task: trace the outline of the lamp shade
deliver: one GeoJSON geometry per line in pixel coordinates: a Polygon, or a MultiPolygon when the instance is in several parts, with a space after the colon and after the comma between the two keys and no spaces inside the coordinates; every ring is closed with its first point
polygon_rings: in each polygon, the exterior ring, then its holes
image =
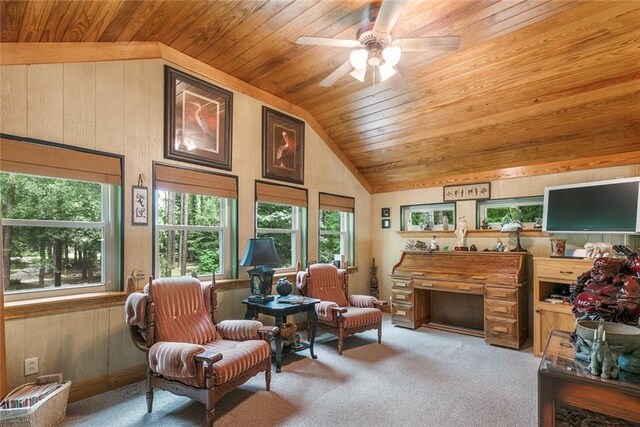
{"type": "Polygon", "coordinates": [[[282,263],[277,252],[272,238],[250,238],[248,241],[244,254],[240,262],[240,266],[278,265],[282,263]]]}
{"type": "Polygon", "coordinates": [[[391,67],[395,66],[399,62],[401,55],[401,50],[400,46],[395,45],[391,45],[384,48],[382,52],[382,56],[385,61],[385,63],[391,67]]]}
{"type": "Polygon", "coordinates": [[[358,49],[351,52],[350,57],[350,62],[352,66],[356,69],[361,69],[366,68],[367,64],[367,59],[369,54],[366,49],[358,49]]]}
{"type": "Polygon", "coordinates": [[[385,63],[379,67],[380,77],[380,81],[384,81],[396,74],[396,71],[394,67],[390,66],[385,63]]]}

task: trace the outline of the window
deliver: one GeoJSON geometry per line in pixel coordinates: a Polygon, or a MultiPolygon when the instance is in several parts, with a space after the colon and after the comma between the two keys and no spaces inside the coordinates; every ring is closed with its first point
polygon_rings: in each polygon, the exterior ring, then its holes
{"type": "Polygon", "coordinates": [[[160,165],[155,166],[156,187],[154,204],[155,208],[155,271],[162,277],[180,276],[195,273],[201,279],[208,280],[215,274],[217,278],[230,278],[236,276],[236,239],[235,235],[237,210],[236,194],[237,182],[235,177],[214,174],[160,165]]]}
{"type": "Polygon", "coordinates": [[[109,290],[116,290],[120,274],[121,220],[120,216],[122,198],[120,185],[111,184],[120,180],[120,162],[119,158],[12,140],[2,138],[1,150],[4,170],[0,173],[0,208],[3,230],[3,285],[9,299],[18,299],[109,290]],[[111,170],[112,177],[104,175],[105,170],[111,170]]]}
{"type": "Polygon", "coordinates": [[[531,197],[504,199],[489,200],[478,202],[477,209],[478,220],[478,229],[482,221],[486,219],[488,224],[495,229],[500,229],[502,220],[509,212],[509,207],[515,207],[520,210],[522,216],[521,221],[523,227],[528,228],[534,227],[534,224],[538,224],[534,228],[540,228],[543,215],[543,196],[531,197]]]}
{"type": "Polygon", "coordinates": [[[355,259],[354,230],[354,211],[355,201],[353,198],[340,196],[324,193],[319,193],[319,244],[318,251],[319,261],[323,263],[330,263],[336,260],[336,256],[345,260],[352,265],[355,259]]]}
{"type": "Polygon", "coordinates": [[[401,206],[401,229],[407,231],[434,230],[452,230],[456,228],[455,215],[455,203],[442,203],[438,204],[426,204],[401,206]]]}
{"type": "Polygon", "coordinates": [[[306,245],[307,193],[306,189],[256,182],[256,238],[269,237],[273,238],[276,249],[283,264],[272,267],[290,269],[296,268],[298,262],[306,265],[306,245]]]}

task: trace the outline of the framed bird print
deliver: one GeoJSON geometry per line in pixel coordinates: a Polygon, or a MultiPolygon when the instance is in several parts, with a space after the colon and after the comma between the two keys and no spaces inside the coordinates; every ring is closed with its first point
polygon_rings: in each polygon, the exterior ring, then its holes
{"type": "Polygon", "coordinates": [[[263,145],[262,154],[263,164],[262,177],[301,184],[304,184],[304,142],[305,122],[263,106],[262,113],[262,131],[263,145]]]}
{"type": "Polygon", "coordinates": [[[232,134],[232,108],[233,94],[226,90],[186,74],[169,66],[165,66],[165,130],[164,153],[165,158],[227,170],[231,170],[232,134]]]}

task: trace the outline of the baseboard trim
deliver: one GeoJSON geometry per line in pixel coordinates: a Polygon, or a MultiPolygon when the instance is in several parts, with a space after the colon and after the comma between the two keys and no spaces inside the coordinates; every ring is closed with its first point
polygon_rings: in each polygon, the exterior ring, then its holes
{"type": "Polygon", "coordinates": [[[69,398],[69,402],[74,402],[130,384],[143,380],[146,375],[146,365],[143,364],[122,370],[102,375],[92,378],[72,383],[69,398]]]}

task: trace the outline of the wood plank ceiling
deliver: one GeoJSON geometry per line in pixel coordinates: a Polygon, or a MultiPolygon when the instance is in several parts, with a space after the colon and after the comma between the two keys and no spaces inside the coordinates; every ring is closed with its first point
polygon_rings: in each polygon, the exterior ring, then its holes
{"type": "Polygon", "coordinates": [[[299,36],[353,38],[368,1],[306,0],[172,1],[131,0],[117,1],[1,1],[1,42],[77,42],[158,41],[308,110],[370,183],[375,193],[455,181],[476,173],[522,167],[543,167],[551,162],[572,161],[585,157],[619,155],[640,149],[640,1],[499,0],[409,1],[392,33],[396,37],[460,35],[463,41],[458,52],[443,54],[436,52],[403,54],[399,66],[406,83],[399,88],[379,84],[373,97],[371,82],[361,83],[347,75],[327,89],[317,84],[348,58],[349,49],[300,46],[294,43],[299,36]]]}

